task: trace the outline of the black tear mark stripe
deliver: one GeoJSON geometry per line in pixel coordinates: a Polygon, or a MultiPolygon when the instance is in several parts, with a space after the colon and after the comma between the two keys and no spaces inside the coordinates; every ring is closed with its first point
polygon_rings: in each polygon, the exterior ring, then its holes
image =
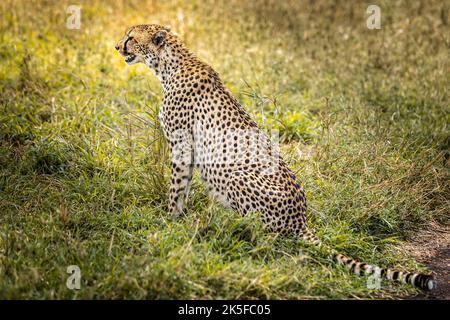
{"type": "Polygon", "coordinates": [[[124,54],[126,55],[128,54],[127,45],[128,41],[129,41],[134,38],[130,37],[129,37],[125,40],[124,45],[124,54]]]}

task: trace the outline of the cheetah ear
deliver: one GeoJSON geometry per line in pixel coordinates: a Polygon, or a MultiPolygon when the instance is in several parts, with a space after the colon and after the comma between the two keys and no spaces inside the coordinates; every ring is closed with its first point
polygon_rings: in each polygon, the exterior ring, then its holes
{"type": "Polygon", "coordinates": [[[168,28],[164,28],[156,33],[153,37],[152,42],[157,46],[158,46],[162,45],[167,35],[167,33],[171,30],[168,28]]]}

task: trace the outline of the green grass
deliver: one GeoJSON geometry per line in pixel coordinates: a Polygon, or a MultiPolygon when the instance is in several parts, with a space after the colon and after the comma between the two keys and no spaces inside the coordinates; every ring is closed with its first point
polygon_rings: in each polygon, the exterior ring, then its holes
{"type": "Polygon", "coordinates": [[[449,127],[449,33],[448,8],[440,1],[379,1],[382,12],[382,30],[366,29],[366,4],[340,1],[271,1],[216,3],[208,1],[166,1],[144,4],[140,1],[119,2],[82,1],[82,25],[80,30],[65,29],[67,2],[5,1],[0,6],[0,298],[70,299],[75,298],[218,298],[257,299],[390,298],[418,292],[408,286],[383,283],[383,290],[367,289],[366,281],[329,262],[326,256],[292,238],[281,238],[264,230],[256,215],[242,218],[210,201],[199,178],[195,178],[186,216],[174,222],[167,215],[168,150],[155,117],[162,97],[157,80],[145,66],[126,66],[113,47],[128,26],[140,23],[170,24],[192,49],[220,73],[227,86],[265,130],[280,130],[283,154],[307,192],[310,223],[324,242],[360,260],[405,270],[424,269],[402,250],[402,243],[433,223],[449,224],[449,127]],[[83,277],[80,291],[66,289],[67,266],[79,265],[83,277]]]}

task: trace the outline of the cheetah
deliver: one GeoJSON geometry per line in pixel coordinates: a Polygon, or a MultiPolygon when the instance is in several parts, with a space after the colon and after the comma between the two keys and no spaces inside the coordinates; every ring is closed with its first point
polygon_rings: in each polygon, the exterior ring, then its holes
{"type": "Polygon", "coordinates": [[[168,203],[168,211],[172,217],[178,217],[183,211],[184,205],[189,193],[190,184],[195,168],[205,183],[210,194],[224,205],[244,215],[250,212],[259,212],[265,225],[270,230],[277,233],[294,235],[312,245],[326,247],[334,261],[347,267],[350,271],[360,275],[379,275],[384,278],[410,284],[423,289],[435,289],[436,283],[431,275],[396,271],[356,261],[324,245],[307,226],[306,216],[307,206],[305,193],[302,187],[296,182],[296,178],[277,151],[275,145],[258,126],[225,86],[215,70],[196,56],[170,28],[155,24],[133,26],[126,30],[125,36],[114,47],[125,59],[127,65],[143,63],[153,70],[162,85],[163,97],[159,112],[159,120],[170,149],[170,187],[168,203]]]}

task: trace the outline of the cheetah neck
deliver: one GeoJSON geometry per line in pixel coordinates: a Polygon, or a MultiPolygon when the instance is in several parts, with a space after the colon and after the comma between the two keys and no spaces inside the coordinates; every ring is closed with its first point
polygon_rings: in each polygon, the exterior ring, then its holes
{"type": "Polygon", "coordinates": [[[179,47],[175,49],[169,46],[165,46],[167,47],[162,48],[159,54],[156,62],[148,66],[155,71],[155,75],[160,81],[163,86],[166,84],[167,80],[181,68],[181,66],[186,65],[187,61],[190,60],[196,59],[195,53],[194,55],[191,51],[184,47],[179,47]]]}

